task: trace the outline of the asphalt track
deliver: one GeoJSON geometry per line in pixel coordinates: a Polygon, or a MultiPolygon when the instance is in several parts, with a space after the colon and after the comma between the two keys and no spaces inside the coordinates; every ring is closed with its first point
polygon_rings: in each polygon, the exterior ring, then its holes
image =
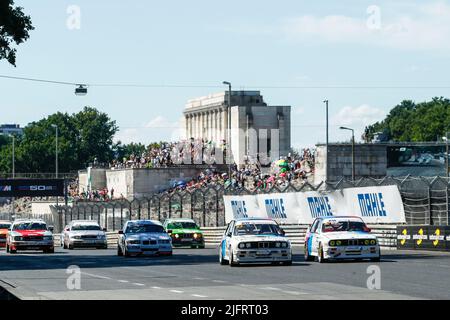
{"type": "Polygon", "coordinates": [[[292,266],[255,265],[238,267],[222,266],[218,263],[217,249],[212,247],[204,249],[175,249],[173,257],[139,257],[133,258],[117,257],[115,249],[101,250],[63,250],[58,247],[54,255],[29,252],[12,255],[0,250],[0,286],[21,299],[89,299],[96,300],[121,299],[198,299],[203,300],[226,299],[241,299],[245,300],[272,299],[286,300],[297,299],[450,299],[450,254],[435,252],[385,251],[380,263],[350,261],[321,264],[314,262],[305,262],[300,248],[294,249],[294,262],[292,266]],[[367,289],[368,268],[374,265],[380,268],[381,289],[367,289]],[[68,289],[67,283],[69,275],[66,270],[70,266],[78,266],[81,273],[79,289],[68,289]]]}

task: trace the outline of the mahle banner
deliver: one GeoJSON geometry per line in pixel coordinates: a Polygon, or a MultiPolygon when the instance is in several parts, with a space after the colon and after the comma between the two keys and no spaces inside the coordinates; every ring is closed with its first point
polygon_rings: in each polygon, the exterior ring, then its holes
{"type": "Polygon", "coordinates": [[[278,193],[238,196],[224,196],[225,208],[225,216],[227,223],[233,219],[249,217],[270,218],[285,224],[311,224],[316,217],[337,216],[359,216],[367,223],[373,224],[384,223],[405,223],[405,215],[402,200],[397,186],[381,186],[376,187],[348,188],[327,193],[314,191],[290,193],[278,193]]]}

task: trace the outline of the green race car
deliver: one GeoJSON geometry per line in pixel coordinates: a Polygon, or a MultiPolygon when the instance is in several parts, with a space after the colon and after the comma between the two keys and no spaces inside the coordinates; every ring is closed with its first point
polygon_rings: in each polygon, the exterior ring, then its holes
{"type": "Polygon", "coordinates": [[[172,240],[172,244],[174,247],[179,246],[189,246],[193,248],[205,248],[203,233],[193,219],[166,219],[163,225],[167,233],[171,236],[172,240]]]}

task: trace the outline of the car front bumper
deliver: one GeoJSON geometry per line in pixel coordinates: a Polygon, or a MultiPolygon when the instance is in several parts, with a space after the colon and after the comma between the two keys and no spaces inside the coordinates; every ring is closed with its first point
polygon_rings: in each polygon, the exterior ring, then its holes
{"type": "Polygon", "coordinates": [[[129,254],[136,255],[168,255],[172,254],[172,246],[162,245],[127,245],[127,251],[129,254]]]}
{"type": "Polygon", "coordinates": [[[54,242],[52,241],[17,241],[10,243],[9,247],[13,250],[43,250],[54,249],[54,242]]]}
{"type": "Polygon", "coordinates": [[[283,262],[292,260],[292,254],[291,249],[287,248],[288,249],[256,249],[242,250],[238,250],[234,252],[233,261],[240,263],[247,263],[270,262],[283,262]]]}
{"type": "Polygon", "coordinates": [[[92,240],[82,239],[70,239],[69,241],[69,245],[76,247],[90,248],[95,247],[103,247],[107,246],[107,240],[105,239],[96,239],[92,240]]]}
{"type": "Polygon", "coordinates": [[[351,246],[353,247],[345,246],[340,247],[331,247],[325,248],[324,253],[324,258],[327,259],[367,259],[378,258],[380,255],[380,250],[379,246],[351,246]]]}
{"type": "Polygon", "coordinates": [[[204,238],[178,238],[172,237],[172,245],[175,246],[204,246],[204,238]]]}
{"type": "Polygon", "coordinates": [[[6,247],[6,239],[0,239],[0,248],[6,247]]]}

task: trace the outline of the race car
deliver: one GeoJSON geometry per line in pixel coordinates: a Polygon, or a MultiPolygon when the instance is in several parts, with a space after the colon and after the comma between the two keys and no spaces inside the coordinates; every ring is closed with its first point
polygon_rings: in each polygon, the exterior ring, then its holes
{"type": "Polygon", "coordinates": [[[163,226],[159,221],[149,220],[130,220],[125,223],[123,229],[119,231],[118,242],[118,250],[117,252],[118,256],[124,256],[128,257],[134,255],[163,255],[172,256],[172,247],[171,238],[165,231],[163,226]]]}
{"type": "Polygon", "coordinates": [[[266,263],[292,265],[292,251],[290,241],[285,237],[284,232],[275,221],[268,219],[245,218],[241,219],[233,220],[229,223],[221,241],[219,248],[219,261],[221,265],[229,264],[231,266],[235,266],[244,263],[266,263]]]}
{"type": "Polygon", "coordinates": [[[358,217],[350,217],[341,216],[339,217],[321,217],[316,219],[306,233],[304,253],[306,262],[316,260],[321,263],[331,260],[348,259],[369,259],[372,261],[380,261],[380,247],[376,236],[370,233],[370,229],[366,225],[362,219],[358,217]]]}
{"type": "Polygon", "coordinates": [[[63,248],[71,250],[78,247],[87,248],[107,249],[107,240],[105,232],[106,230],[101,228],[99,224],[95,221],[91,220],[72,220],[65,228],[61,235],[61,239],[63,248]]]}
{"type": "Polygon", "coordinates": [[[12,254],[15,253],[19,250],[41,250],[45,253],[54,253],[54,241],[52,233],[53,229],[52,227],[47,227],[47,224],[42,219],[18,219],[13,222],[10,231],[8,232],[6,246],[6,251],[12,254]]]}
{"type": "Polygon", "coordinates": [[[179,219],[166,219],[163,225],[166,231],[171,237],[173,246],[189,246],[192,248],[204,248],[205,246],[203,235],[203,233],[193,219],[179,219]]]}
{"type": "Polygon", "coordinates": [[[0,248],[2,248],[6,247],[6,239],[11,223],[10,221],[0,221],[0,248]]]}

